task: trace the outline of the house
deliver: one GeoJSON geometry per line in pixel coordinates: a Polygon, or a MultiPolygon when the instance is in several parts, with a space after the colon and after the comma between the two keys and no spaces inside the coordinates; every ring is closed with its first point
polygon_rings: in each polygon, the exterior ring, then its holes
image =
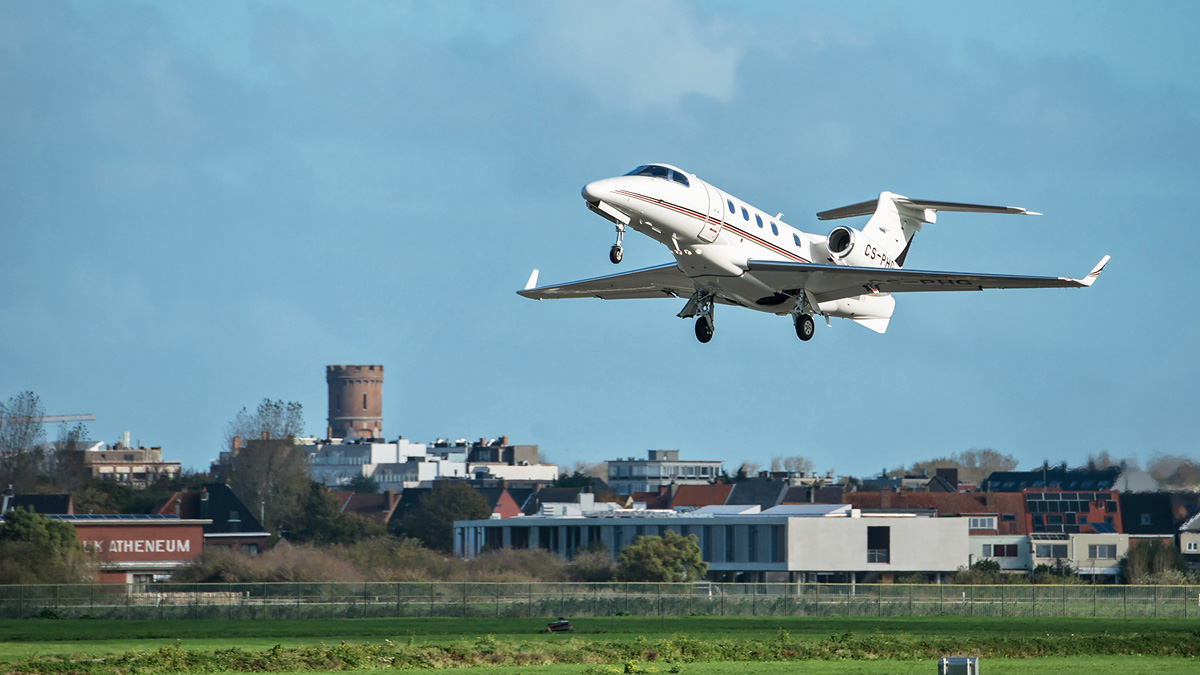
{"type": "Polygon", "coordinates": [[[55,494],[42,494],[38,493],[28,494],[19,494],[11,495],[6,493],[0,497],[0,516],[9,509],[26,508],[40,514],[47,515],[53,514],[62,515],[74,515],[73,499],[69,493],[55,494]]]}
{"type": "Polygon", "coordinates": [[[1003,492],[1019,492],[1026,489],[1055,488],[1066,491],[1156,492],[1159,488],[1157,481],[1143,471],[1131,467],[1111,466],[1100,469],[1082,468],[1069,470],[1065,464],[1055,467],[1046,467],[1030,471],[992,472],[979,487],[984,491],[1003,492]]]}
{"type": "Polygon", "coordinates": [[[178,491],[158,504],[153,513],[160,516],[167,516],[195,522],[204,522],[201,542],[204,547],[225,547],[250,555],[256,555],[264,550],[271,534],[265,530],[256,514],[238,498],[231,488],[223,483],[205,483],[198,491],[178,491]]]}

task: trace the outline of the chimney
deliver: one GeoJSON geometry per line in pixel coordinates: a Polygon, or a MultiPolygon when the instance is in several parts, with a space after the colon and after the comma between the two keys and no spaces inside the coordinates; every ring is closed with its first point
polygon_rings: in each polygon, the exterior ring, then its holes
{"type": "Polygon", "coordinates": [[[385,498],[382,508],[383,511],[388,511],[393,501],[393,491],[389,489],[384,492],[385,498]]]}
{"type": "Polygon", "coordinates": [[[506,435],[502,435],[500,439],[500,446],[503,447],[508,447],[509,443],[508,442],[508,438],[506,435]]]}
{"type": "Polygon", "coordinates": [[[202,487],[200,495],[200,518],[209,518],[209,495],[206,487],[202,487]]]}
{"type": "Polygon", "coordinates": [[[890,508],[891,504],[891,490],[885,490],[880,493],[881,496],[880,503],[881,508],[890,508]]]}
{"type": "Polygon", "coordinates": [[[175,515],[177,518],[181,516],[181,497],[176,497],[174,501],[174,507],[175,515]]]}
{"type": "Polygon", "coordinates": [[[241,449],[242,440],[240,436],[234,436],[232,442],[232,450],[237,451],[241,449]]]}
{"type": "Polygon", "coordinates": [[[269,440],[269,436],[267,431],[263,430],[261,433],[261,440],[265,440],[263,441],[269,440]]]}

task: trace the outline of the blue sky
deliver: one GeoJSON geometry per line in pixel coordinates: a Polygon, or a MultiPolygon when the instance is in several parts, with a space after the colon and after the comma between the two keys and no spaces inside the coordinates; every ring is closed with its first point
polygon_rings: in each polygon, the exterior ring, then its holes
{"type": "MultiPolygon", "coordinates": [[[[196,469],[217,455],[228,420],[265,398],[301,401],[311,433],[324,431],[326,364],[384,364],[384,435],[418,440],[509,436],[561,464],[641,455],[653,447],[736,464],[802,454],[821,469],[859,475],[977,447],[1014,454],[1028,468],[1046,459],[1079,463],[1098,451],[1146,460],[1157,453],[1197,455],[1191,418],[1197,406],[1197,294],[1187,276],[1199,254],[1192,205],[1200,183],[1200,6],[1190,2],[856,3],[25,2],[0,4],[0,400],[33,389],[49,413],[92,412],[91,436],[114,443],[123,431],[196,469]],[[1047,214],[1037,219],[948,213],[918,236],[907,264],[922,269],[1080,276],[1106,253],[1114,259],[1093,289],[900,296],[889,331],[882,337],[841,319],[801,345],[786,318],[722,308],[713,342],[701,346],[677,314],[683,301],[529,301],[514,295],[535,266],[547,283],[608,274],[612,225],[585,210],[579,187],[652,160],[676,164],[804,230],[828,231],[812,214],[893,191],[918,198],[1020,205],[1047,214]]],[[[642,236],[630,235],[623,270],[668,262],[666,251],[642,236]]]]}

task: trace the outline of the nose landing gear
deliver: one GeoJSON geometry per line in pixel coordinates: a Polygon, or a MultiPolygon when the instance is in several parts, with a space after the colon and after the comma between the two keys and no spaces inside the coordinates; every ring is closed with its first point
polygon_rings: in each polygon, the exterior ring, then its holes
{"type": "Polygon", "coordinates": [[[623,249],[622,244],[625,226],[619,222],[616,227],[617,233],[617,237],[616,241],[610,250],[609,257],[610,261],[614,264],[618,264],[622,261],[623,255],[623,249]]]}

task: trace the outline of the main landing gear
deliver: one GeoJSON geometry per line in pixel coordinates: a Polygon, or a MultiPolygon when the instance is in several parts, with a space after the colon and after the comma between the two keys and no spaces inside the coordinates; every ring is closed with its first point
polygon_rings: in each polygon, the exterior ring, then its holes
{"type": "Polygon", "coordinates": [[[609,257],[610,261],[614,264],[618,264],[622,261],[623,255],[623,251],[622,244],[625,228],[623,224],[618,224],[616,228],[617,232],[617,237],[616,241],[610,250],[609,257]]]}
{"type": "Polygon", "coordinates": [[[700,343],[708,343],[712,338],[714,331],[713,311],[714,305],[713,300],[714,294],[703,291],[696,291],[685,306],[677,316],[684,318],[698,317],[695,326],[695,334],[700,343]]]}
{"type": "Polygon", "coordinates": [[[795,328],[798,338],[802,341],[808,341],[813,337],[815,330],[814,320],[810,314],[797,314],[795,318],[795,328]]]}

